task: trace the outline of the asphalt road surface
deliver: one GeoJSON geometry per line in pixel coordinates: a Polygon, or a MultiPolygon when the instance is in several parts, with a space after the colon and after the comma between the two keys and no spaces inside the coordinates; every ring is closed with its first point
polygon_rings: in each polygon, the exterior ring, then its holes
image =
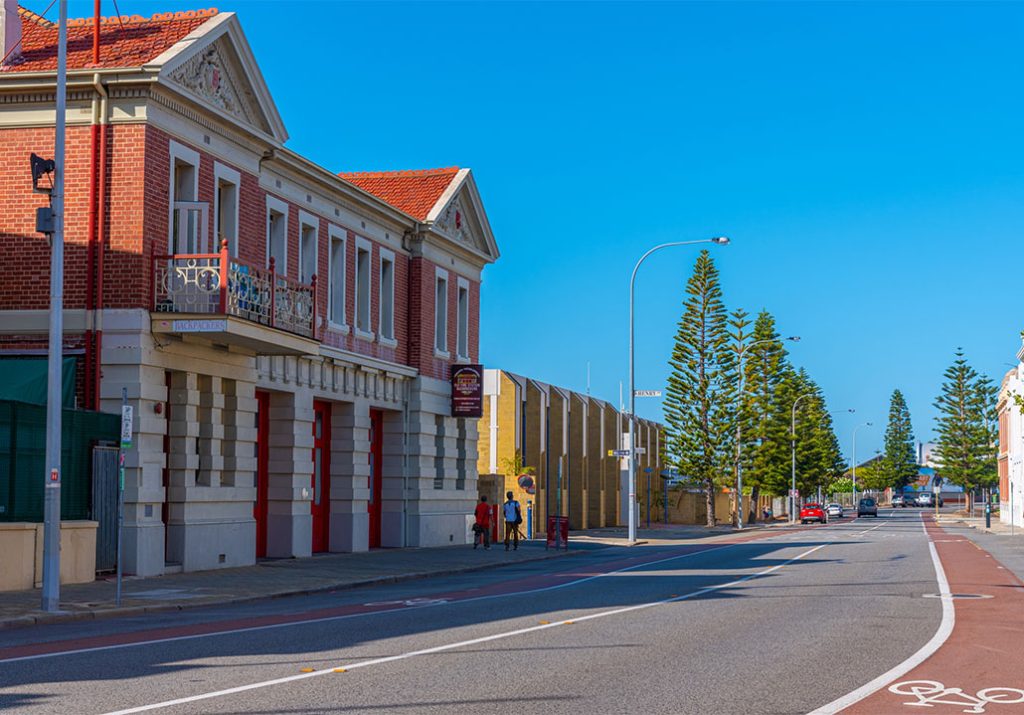
{"type": "Polygon", "coordinates": [[[7,713],[503,713],[808,713],[860,687],[910,658],[935,636],[943,620],[943,600],[924,596],[940,590],[921,511],[883,509],[878,517],[772,531],[770,535],[717,544],[600,549],[567,558],[466,575],[209,610],[113,620],[70,623],[0,633],[0,711],[7,713]]]}

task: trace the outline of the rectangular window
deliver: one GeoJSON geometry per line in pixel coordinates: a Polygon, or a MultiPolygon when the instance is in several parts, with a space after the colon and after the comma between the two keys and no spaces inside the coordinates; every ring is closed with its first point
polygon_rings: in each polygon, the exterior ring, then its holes
{"type": "Polygon", "coordinates": [[[458,288],[457,309],[457,358],[466,360],[469,360],[469,282],[462,278],[457,279],[458,288]]]}
{"type": "Polygon", "coordinates": [[[313,215],[300,211],[299,216],[300,227],[299,246],[299,282],[307,284],[311,283],[313,276],[317,274],[318,252],[318,232],[319,220],[313,215]]]}
{"type": "Polygon", "coordinates": [[[273,258],[276,273],[287,274],[287,236],[288,206],[285,202],[267,195],[267,215],[268,219],[267,238],[267,264],[269,268],[270,259],[273,258]]]}
{"type": "Polygon", "coordinates": [[[329,295],[329,321],[341,327],[347,327],[345,311],[346,265],[346,248],[345,231],[330,226],[329,231],[331,237],[330,262],[330,277],[328,289],[329,295]]]}
{"type": "Polygon", "coordinates": [[[240,173],[220,163],[214,163],[214,175],[216,187],[214,198],[214,211],[215,245],[210,248],[213,252],[219,251],[222,242],[227,240],[229,253],[236,257],[238,253],[238,225],[240,173]]]}
{"type": "Polygon", "coordinates": [[[365,337],[372,337],[371,328],[371,244],[366,240],[357,238],[356,242],[355,285],[356,290],[355,311],[355,325],[357,333],[365,337]]]}
{"type": "Polygon", "coordinates": [[[379,322],[379,335],[382,341],[394,341],[394,253],[382,249],[380,253],[381,257],[380,271],[379,300],[380,311],[379,322]]]}
{"type": "Polygon", "coordinates": [[[169,254],[191,254],[205,252],[210,249],[205,245],[208,231],[205,221],[206,217],[206,205],[198,202],[198,174],[200,158],[198,152],[172,141],[170,145],[170,163],[172,171],[170,191],[170,216],[168,242],[169,254]]]}
{"type": "Polygon", "coordinates": [[[447,272],[437,268],[435,287],[435,353],[443,357],[448,357],[447,342],[448,304],[447,306],[448,290],[447,272]]]}

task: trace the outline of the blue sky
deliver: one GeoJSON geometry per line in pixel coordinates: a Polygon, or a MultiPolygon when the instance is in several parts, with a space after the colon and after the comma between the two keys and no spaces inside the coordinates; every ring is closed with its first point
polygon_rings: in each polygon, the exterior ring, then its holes
{"type": "MultiPolygon", "coordinates": [[[[803,336],[790,355],[822,385],[832,410],[857,409],[837,416],[837,432],[848,458],[853,427],[863,421],[875,423],[857,434],[859,459],[879,450],[892,389],[906,393],[918,438],[930,438],[941,377],[959,345],[976,367],[998,381],[1020,345],[1022,291],[1019,264],[1024,208],[1020,42],[1024,4],[1004,3],[459,3],[222,2],[219,9],[237,11],[297,150],[333,170],[355,170],[469,166],[475,173],[503,258],[484,272],[481,339],[482,362],[575,389],[584,390],[589,361],[592,394],[614,401],[626,376],[628,278],[636,258],[655,243],[727,234],[734,244],[714,250],[728,307],[772,311],[783,333],[803,336]]],[[[682,247],[657,254],[643,267],[638,290],[638,388],[662,389],[684,284],[697,253],[682,247]]],[[[203,5],[119,0],[121,12],[144,14],[203,5]]],[[[660,418],[658,400],[640,400],[640,414],[660,418]]],[[[71,16],[89,15],[92,2],[71,1],[71,16]]],[[[30,9],[43,10],[44,1],[22,0],[30,9]]]]}

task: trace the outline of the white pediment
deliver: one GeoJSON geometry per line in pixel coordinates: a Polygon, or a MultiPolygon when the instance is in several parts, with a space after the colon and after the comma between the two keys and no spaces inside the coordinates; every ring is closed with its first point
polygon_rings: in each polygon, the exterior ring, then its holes
{"type": "Polygon", "coordinates": [[[460,174],[459,179],[441,199],[428,218],[436,231],[451,240],[466,246],[476,252],[494,261],[498,256],[498,250],[471,173],[467,170],[460,174]]]}
{"type": "Polygon", "coordinates": [[[205,24],[154,62],[163,64],[160,71],[161,78],[180,92],[197,102],[211,107],[233,119],[274,137],[283,142],[287,135],[255,60],[233,13],[226,13],[205,24]]]}

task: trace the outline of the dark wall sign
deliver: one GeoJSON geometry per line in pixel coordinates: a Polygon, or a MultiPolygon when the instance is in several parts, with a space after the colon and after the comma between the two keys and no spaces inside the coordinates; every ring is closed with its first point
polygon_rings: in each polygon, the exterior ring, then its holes
{"type": "Polygon", "coordinates": [[[479,418],[483,417],[484,371],[483,366],[478,364],[464,365],[466,364],[452,365],[451,372],[452,404],[451,411],[452,417],[471,418],[479,418]]]}

